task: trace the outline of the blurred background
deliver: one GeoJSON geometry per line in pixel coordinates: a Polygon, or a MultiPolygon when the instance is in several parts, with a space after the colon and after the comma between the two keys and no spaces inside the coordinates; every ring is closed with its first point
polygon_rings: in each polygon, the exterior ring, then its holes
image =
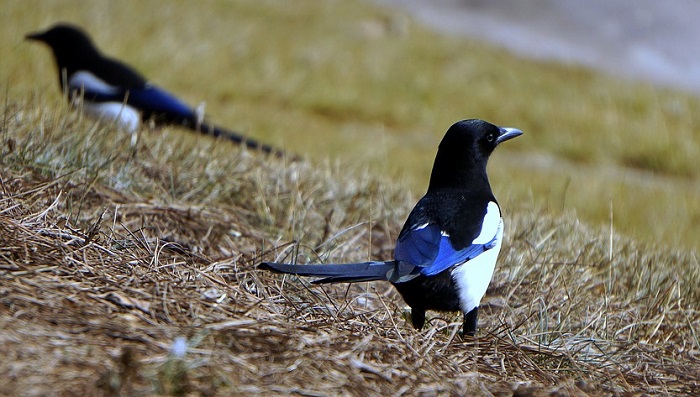
{"type": "Polygon", "coordinates": [[[700,15],[700,3],[696,0],[675,0],[669,3],[650,0],[591,0],[584,2],[573,0],[438,0],[427,2],[416,0],[375,0],[380,3],[406,11],[423,23],[441,32],[479,39],[507,48],[520,55],[532,58],[549,59],[585,65],[622,77],[653,82],[700,94],[700,40],[700,26],[696,23],[700,15]]]}
{"type": "Polygon", "coordinates": [[[677,0],[670,4],[645,0],[576,2],[572,0],[504,1],[462,0],[397,0],[205,1],[93,1],[89,2],[5,0],[0,10],[0,82],[5,117],[17,117],[16,110],[28,105],[69,110],[62,100],[50,50],[22,39],[27,32],[44,29],[60,20],[82,25],[102,51],[139,69],[152,82],[170,90],[194,106],[205,103],[209,120],[301,155],[314,162],[355,170],[364,168],[402,186],[416,199],[424,193],[438,142],[452,122],[473,117],[524,130],[526,135],[501,147],[489,166],[492,184],[506,213],[528,212],[573,213],[582,221],[648,242],[677,249],[700,248],[700,119],[697,114],[700,71],[697,35],[700,5],[690,0],[677,0]]]}

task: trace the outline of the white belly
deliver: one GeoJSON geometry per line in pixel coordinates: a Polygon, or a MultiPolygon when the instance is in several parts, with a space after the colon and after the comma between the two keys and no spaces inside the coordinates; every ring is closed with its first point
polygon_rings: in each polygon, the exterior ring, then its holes
{"type": "Polygon", "coordinates": [[[501,219],[497,232],[496,245],[478,256],[467,262],[455,267],[452,271],[452,277],[458,289],[461,310],[466,313],[479,306],[480,302],[484,295],[492,278],[502,242],[503,224],[501,219]]]}
{"type": "Polygon", "coordinates": [[[82,104],[82,108],[86,114],[94,118],[115,122],[119,127],[124,129],[131,133],[135,133],[139,126],[141,117],[139,112],[135,109],[122,103],[115,102],[93,103],[86,102],[82,104]]]}

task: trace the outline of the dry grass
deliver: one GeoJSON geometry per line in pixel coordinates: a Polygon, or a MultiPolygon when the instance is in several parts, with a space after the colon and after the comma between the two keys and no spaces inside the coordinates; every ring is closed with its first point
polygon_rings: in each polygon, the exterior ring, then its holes
{"type": "Polygon", "coordinates": [[[582,226],[571,217],[556,218],[524,208],[508,208],[507,239],[495,279],[485,300],[479,339],[464,342],[456,335],[461,323],[458,314],[434,317],[420,334],[403,319],[403,302],[387,285],[378,283],[349,286],[309,287],[305,281],[256,271],[254,265],[263,259],[357,260],[389,257],[399,228],[413,201],[399,187],[356,169],[271,159],[175,130],[144,131],[135,150],[128,149],[128,136],[61,110],[35,103],[11,103],[4,108],[0,168],[0,347],[5,353],[0,365],[0,395],[496,395],[501,396],[699,394],[700,348],[700,273],[697,256],[661,250],[608,235],[608,231],[582,226]]]}
{"type": "Polygon", "coordinates": [[[2,104],[0,114],[0,350],[0,395],[377,395],[618,396],[700,394],[700,266],[696,251],[677,249],[678,242],[697,247],[697,99],[610,80],[581,69],[525,61],[475,43],[435,36],[398,15],[350,1],[280,3],[263,1],[207,2],[207,7],[185,2],[80,3],[47,1],[37,8],[12,0],[3,3],[0,30],[2,104]],[[304,280],[258,272],[254,267],[260,260],[341,261],[389,258],[402,223],[423,188],[442,128],[464,116],[477,116],[525,128],[528,138],[495,154],[489,171],[507,218],[506,240],[493,283],[484,301],[478,341],[459,339],[459,315],[438,315],[419,334],[406,322],[402,300],[385,283],[312,287],[304,280]],[[87,27],[106,51],[125,59],[190,102],[206,99],[214,120],[296,152],[307,152],[312,161],[294,162],[268,158],[175,129],[142,132],[135,150],[126,135],[67,111],[57,94],[47,52],[21,42],[22,34],[60,20],[73,20],[87,27]],[[618,228],[661,241],[653,246],[618,236],[618,228]],[[578,217],[608,221],[612,203],[615,228],[579,224],[578,217]],[[415,191],[380,175],[401,176],[415,191]]]}
{"type": "Polygon", "coordinates": [[[700,167],[696,166],[700,151],[700,103],[696,97],[605,76],[585,69],[548,62],[535,62],[468,40],[437,35],[392,9],[379,9],[369,1],[303,0],[288,2],[260,0],[213,0],[201,5],[183,0],[172,0],[166,5],[159,2],[95,0],[85,4],[67,0],[42,0],[41,6],[27,7],[25,0],[5,0],[0,15],[0,93],[16,99],[40,95],[55,104],[61,103],[49,50],[21,39],[26,32],[44,28],[58,21],[71,21],[85,28],[104,51],[135,66],[149,78],[194,105],[204,102],[211,120],[320,162],[330,158],[368,165],[374,174],[387,174],[409,186],[415,196],[423,193],[430,170],[434,144],[454,121],[472,116],[523,129],[527,137],[502,148],[500,157],[492,159],[491,174],[509,182],[500,201],[525,202],[554,211],[566,208],[592,224],[608,224],[609,201],[614,200],[616,229],[630,236],[698,250],[700,239],[700,167]]]}

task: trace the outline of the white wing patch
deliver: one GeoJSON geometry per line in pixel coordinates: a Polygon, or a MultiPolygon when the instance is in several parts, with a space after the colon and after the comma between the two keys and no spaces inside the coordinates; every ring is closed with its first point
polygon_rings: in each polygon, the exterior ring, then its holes
{"type": "Polygon", "coordinates": [[[482,228],[480,234],[473,240],[472,244],[484,244],[490,242],[496,234],[502,221],[500,211],[498,205],[494,202],[488,202],[487,211],[482,224],[482,228]]]}
{"type": "Polygon", "coordinates": [[[81,70],[74,73],[71,76],[68,82],[71,91],[76,90],[80,93],[83,89],[87,92],[99,93],[108,95],[117,93],[119,91],[118,87],[110,85],[90,72],[81,70]]]}
{"type": "Polygon", "coordinates": [[[91,102],[81,97],[83,92],[97,93],[107,95],[118,93],[119,88],[108,84],[104,81],[88,71],[78,71],[71,76],[68,83],[72,97],[72,102],[74,106],[81,109],[91,117],[104,120],[116,122],[119,127],[124,129],[132,134],[131,141],[132,147],[136,142],[136,131],[140,125],[141,115],[138,110],[120,101],[108,102],[91,102]]]}

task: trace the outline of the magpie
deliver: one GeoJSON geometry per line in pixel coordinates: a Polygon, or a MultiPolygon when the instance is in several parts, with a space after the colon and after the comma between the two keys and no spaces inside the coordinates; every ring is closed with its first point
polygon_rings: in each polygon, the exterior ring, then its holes
{"type": "Polygon", "coordinates": [[[457,122],[450,127],[439,145],[427,191],[410,213],[398,237],[394,252],[394,260],[346,264],[330,264],[300,265],[264,262],[257,267],[275,272],[320,277],[314,284],[383,280],[391,282],[411,308],[412,325],[419,330],[424,326],[426,310],[446,311],[461,311],[463,315],[463,335],[474,335],[476,331],[479,305],[491,280],[502,241],[504,227],[500,209],[489,182],[486,169],[489,156],[498,145],[523,134],[520,129],[499,127],[479,119],[470,119],[457,122]]]}
{"type": "Polygon", "coordinates": [[[26,34],[26,39],[44,43],[51,48],[57,66],[59,83],[61,88],[74,106],[81,107],[88,115],[112,121],[134,134],[142,121],[152,120],[157,124],[166,124],[179,125],[201,133],[223,138],[267,153],[282,154],[280,151],[234,132],[204,122],[202,114],[172,94],[150,83],[137,71],[118,60],[102,55],[87,34],[79,28],[70,24],[60,23],[44,31],[26,34]]]}

